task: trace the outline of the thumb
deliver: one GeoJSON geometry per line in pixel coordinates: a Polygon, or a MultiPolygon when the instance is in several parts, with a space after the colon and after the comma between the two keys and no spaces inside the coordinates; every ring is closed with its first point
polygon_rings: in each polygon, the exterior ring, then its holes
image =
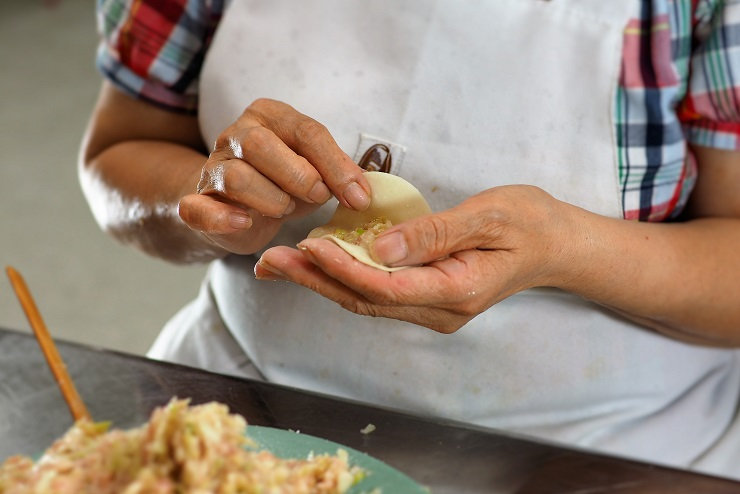
{"type": "Polygon", "coordinates": [[[480,215],[465,214],[459,207],[439,213],[427,215],[409,220],[393,227],[379,236],[371,246],[371,255],[378,261],[389,266],[417,265],[440,259],[458,251],[477,248],[484,244],[483,232],[487,229],[481,223],[480,215]]]}

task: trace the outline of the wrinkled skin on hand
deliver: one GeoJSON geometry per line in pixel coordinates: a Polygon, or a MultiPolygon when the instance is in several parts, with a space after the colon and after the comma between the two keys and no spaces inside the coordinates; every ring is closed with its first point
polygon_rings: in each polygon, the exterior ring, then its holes
{"type": "Polygon", "coordinates": [[[324,126],[284,103],[266,99],[260,99],[251,104],[236,121],[222,132],[202,169],[198,189],[180,199],[178,212],[183,221],[192,229],[200,232],[211,242],[232,253],[249,254],[259,250],[273,238],[284,221],[308,214],[334,195],[346,206],[362,210],[368,206],[370,189],[359,167],[342,151],[324,126]]]}
{"type": "Polygon", "coordinates": [[[324,239],[306,239],[299,244],[299,250],[276,246],[265,252],[254,270],[259,279],[285,279],[309,288],[358,314],[393,318],[410,322],[444,333],[451,333],[494,304],[519,291],[536,286],[547,286],[563,274],[556,271],[563,262],[564,245],[576,234],[568,216],[574,208],[563,203],[536,187],[516,185],[494,188],[472,197],[450,210],[417,218],[395,226],[380,236],[373,247],[375,257],[395,265],[423,265],[389,273],[369,267],[355,260],[332,242],[324,239]]]}

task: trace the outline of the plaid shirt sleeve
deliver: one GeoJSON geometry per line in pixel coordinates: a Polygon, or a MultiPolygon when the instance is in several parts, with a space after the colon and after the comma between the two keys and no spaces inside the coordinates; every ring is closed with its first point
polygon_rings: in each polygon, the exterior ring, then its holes
{"type": "Polygon", "coordinates": [[[223,11],[224,0],[97,0],[97,23],[101,38],[96,57],[96,66],[112,83],[125,92],[170,110],[194,114],[197,110],[197,86],[199,74],[207,48],[223,11]]]}
{"type": "Polygon", "coordinates": [[[703,9],[697,11],[699,19],[695,37],[696,49],[691,61],[688,93],[679,110],[679,116],[684,123],[689,142],[694,144],[730,150],[740,150],[740,0],[726,0],[711,10],[709,5],[702,5],[703,9]]]}
{"type": "Polygon", "coordinates": [[[616,129],[620,179],[624,218],[644,221],[666,221],[680,214],[694,185],[698,171],[688,143],[740,151],[740,0],[642,0],[640,17],[632,20],[625,30],[622,73],[616,99],[616,129]]]}

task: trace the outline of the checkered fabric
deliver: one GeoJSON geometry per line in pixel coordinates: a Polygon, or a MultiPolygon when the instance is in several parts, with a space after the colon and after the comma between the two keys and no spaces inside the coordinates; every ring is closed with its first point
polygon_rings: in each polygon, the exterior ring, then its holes
{"type": "Polygon", "coordinates": [[[97,66],[104,75],[123,91],[168,109],[180,112],[195,113],[198,99],[198,77],[206,51],[220,19],[224,6],[224,0],[97,0],[97,24],[101,39],[97,54],[97,66]]]}
{"type": "MultiPolygon", "coordinates": [[[[629,22],[624,34],[623,63],[615,104],[618,163],[624,218],[645,221],[664,221],[679,215],[697,178],[696,164],[687,143],[740,151],[740,0],[631,0],[640,2],[640,16],[629,22]]],[[[193,113],[197,110],[197,83],[204,56],[228,0],[97,0],[97,17],[101,40],[97,56],[97,64],[102,73],[125,92],[175,111],[193,113]]]]}
{"type": "Polygon", "coordinates": [[[696,180],[697,168],[687,143],[732,150],[740,150],[740,0],[644,0],[641,4],[641,16],[629,22],[624,34],[623,63],[616,104],[617,141],[619,157],[619,174],[625,218],[659,222],[679,215],[696,180]]]}

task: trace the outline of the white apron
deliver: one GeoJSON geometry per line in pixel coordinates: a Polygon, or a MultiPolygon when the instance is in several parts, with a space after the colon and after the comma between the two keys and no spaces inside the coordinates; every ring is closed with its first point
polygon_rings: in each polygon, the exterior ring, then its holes
{"type": "MultiPolygon", "coordinates": [[[[485,189],[502,184],[524,183],[540,186],[558,198],[603,215],[621,217],[612,114],[621,56],[622,33],[628,18],[637,14],[638,0],[505,0],[473,1],[393,0],[369,2],[339,0],[302,1],[238,0],[231,5],[215,37],[202,74],[200,125],[209,143],[257,97],[281,99],[326,125],[344,150],[357,158],[373,143],[384,142],[394,150],[392,171],[418,186],[436,212],[485,189]]],[[[256,281],[253,275],[254,256],[233,256],[213,264],[200,299],[163,332],[152,355],[420,413],[494,427],[667,464],[687,466],[712,451],[732,423],[740,389],[738,352],[689,346],[641,329],[596,305],[554,289],[535,289],[512,296],[479,316],[450,336],[398,321],[357,316],[304,288],[287,283],[256,281]],[[211,313],[206,325],[191,320],[191,311],[211,313]],[[216,353],[228,347],[233,363],[216,353]]],[[[287,225],[272,244],[294,245],[332,212],[333,203],[305,220],[287,225]]],[[[720,472],[719,459],[702,466],[720,472]]]]}

